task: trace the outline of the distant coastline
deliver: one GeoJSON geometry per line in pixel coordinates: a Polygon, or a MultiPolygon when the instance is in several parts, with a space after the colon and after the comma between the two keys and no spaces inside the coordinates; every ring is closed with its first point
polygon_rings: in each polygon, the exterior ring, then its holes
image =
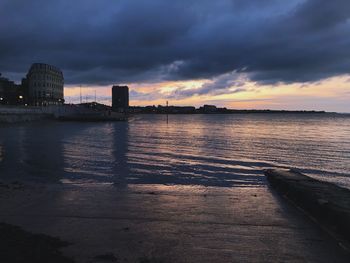
{"type": "MultiPolygon", "coordinates": [[[[160,105],[156,106],[154,105],[150,106],[130,106],[123,112],[131,114],[240,114],[244,113],[248,114],[253,113],[265,113],[280,114],[282,113],[291,114],[341,114],[334,112],[319,111],[313,110],[282,110],[260,109],[229,109],[225,107],[221,108],[214,105],[204,105],[198,108],[191,106],[166,106],[160,105]]],[[[77,104],[87,108],[99,111],[113,111],[113,107],[107,105],[94,102],[87,103],[77,104]]]]}
{"type": "Polygon", "coordinates": [[[137,106],[133,106],[129,107],[128,112],[134,114],[242,114],[261,113],[282,114],[280,113],[289,114],[315,114],[336,113],[332,112],[309,110],[275,110],[265,109],[261,110],[257,109],[235,109],[219,108],[213,105],[205,105],[196,109],[194,106],[164,106],[158,105],[160,106],[143,106],[145,107],[137,106]]]}
{"type": "MultiPolygon", "coordinates": [[[[245,109],[234,109],[220,108],[213,105],[206,105],[196,108],[193,106],[164,106],[160,105],[156,106],[131,106],[122,111],[115,111],[111,106],[94,102],[88,102],[90,103],[74,104],[67,104],[52,106],[30,106],[8,105],[0,105],[0,123],[12,123],[45,119],[58,119],[62,120],[62,117],[73,120],[85,120],[89,116],[101,115],[102,116],[109,116],[119,114],[125,117],[121,118],[126,120],[128,116],[133,115],[143,114],[166,115],[164,114],[175,115],[222,114],[226,115],[231,114],[289,114],[308,115],[312,114],[321,115],[335,115],[339,116],[350,117],[350,113],[343,113],[309,110],[295,110],[245,109]]],[[[106,121],[110,119],[101,116],[100,121],[106,121]]],[[[92,120],[91,118],[87,120],[92,120]]]]}

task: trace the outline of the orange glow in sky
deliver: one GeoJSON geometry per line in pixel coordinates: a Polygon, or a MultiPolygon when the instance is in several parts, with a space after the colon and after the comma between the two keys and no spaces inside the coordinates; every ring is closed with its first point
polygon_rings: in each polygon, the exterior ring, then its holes
{"type": "MultiPolygon", "coordinates": [[[[263,85],[247,80],[243,86],[238,87],[243,91],[237,92],[231,92],[230,88],[222,94],[193,94],[189,96],[182,97],[170,96],[178,91],[182,91],[200,89],[203,85],[211,82],[211,80],[175,81],[171,82],[126,84],[130,87],[130,106],[160,105],[164,105],[168,99],[170,105],[189,105],[200,106],[204,104],[212,104],[223,107],[242,109],[275,109],[298,110],[320,110],[333,111],[350,112],[350,76],[339,76],[316,82],[303,84],[297,83],[289,84],[267,85],[263,85]]],[[[82,86],[82,101],[94,101],[95,90],[98,102],[111,105],[111,86],[82,86]]],[[[65,89],[66,102],[80,103],[80,86],[68,86],[65,89]]]]}

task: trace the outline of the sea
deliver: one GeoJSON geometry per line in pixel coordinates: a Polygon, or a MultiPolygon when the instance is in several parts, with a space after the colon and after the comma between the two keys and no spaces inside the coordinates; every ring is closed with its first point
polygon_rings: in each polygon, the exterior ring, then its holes
{"type": "Polygon", "coordinates": [[[25,180],[36,182],[85,185],[90,184],[113,184],[123,186],[131,184],[153,184],[232,187],[266,186],[265,169],[274,168],[295,169],[317,179],[331,182],[350,189],[350,115],[342,114],[311,114],[247,113],[241,114],[180,115],[134,115],[126,122],[68,122],[48,121],[17,124],[0,124],[0,180],[25,180]]]}

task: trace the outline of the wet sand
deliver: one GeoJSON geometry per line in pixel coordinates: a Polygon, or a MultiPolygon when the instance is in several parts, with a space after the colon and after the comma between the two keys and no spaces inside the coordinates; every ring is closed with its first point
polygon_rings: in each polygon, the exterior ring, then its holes
{"type": "Polygon", "coordinates": [[[53,185],[25,185],[21,187],[0,187],[0,221],[19,226],[26,231],[45,234],[56,237],[72,244],[62,249],[64,256],[72,258],[77,262],[272,262],[349,262],[349,255],[330,237],[298,210],[279,198],[268,186],[254,187],[204,187],[152,185],[134,185],[124,186],[103,184],[77,185],[53,185]]]}

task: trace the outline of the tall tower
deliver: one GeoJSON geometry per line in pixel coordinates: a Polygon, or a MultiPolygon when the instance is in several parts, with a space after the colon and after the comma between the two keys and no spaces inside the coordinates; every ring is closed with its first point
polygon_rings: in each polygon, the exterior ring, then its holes
{"type": "Polygon", "coordinates": [[[128,109],[129,105],[129,90],[128,86],[118,86],[118,85],[112,87],[112,107],[113,111],[125,112],[128,109]]]}

